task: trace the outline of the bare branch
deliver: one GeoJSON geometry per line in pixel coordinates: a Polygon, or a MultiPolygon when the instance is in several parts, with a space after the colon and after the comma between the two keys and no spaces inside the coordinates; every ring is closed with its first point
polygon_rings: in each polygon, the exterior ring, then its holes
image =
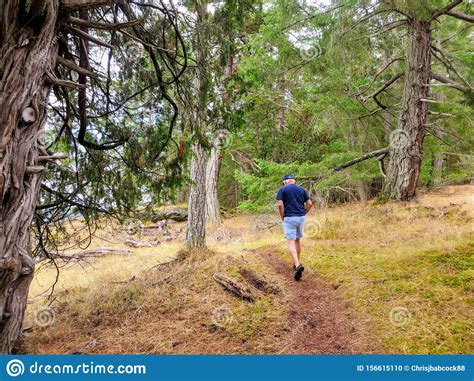
{"type": "Polygon", "coordinates": [[[378,95],[386,89],[392,84],[398,80],[398,79],[404,75],[403,73],[398,73],[396,75],[386,82],[385,82],[383,86],[372,94],[370,96],[363,98],[363,102],[368,101],[366,100],[372,97],[377,104],[377,105],[383,109],[386,109],[386,106],[381,104],[377,99],[377,95],[378,95]]]}
{"type": "Polygon", "coordinates": [[[65,87],[73,89],[78,89],[85,88],[85,86],[75,82],[67,80],[60,79],[48,73],[47,78],[47,83],[48,83],[52,85],[65,87]]]}
{"type": "Polygon", "coordinates": [[[446,14],[459,19],[469,22],[474,23],[474,16],[463,14],[457,12],[451,11],[447,11],[446,14]]]}
{"type": "Polygon", "coordinates": [[[38,160],[39,162],[46,161],[50,161],[66,159],[69,157],[67,155],[59,154],[56,155],[40,156],[39,155],[38,160]]]}
{"type": "Polygon", "coordinates": [[[98,38],[92,36],[88,34],[88,33],[73,27],[68,27],[68,30],[73,34],[81,38],[83,38],[98,45],[100,45],[113,50],[114,46],[98,38]]]}
{"type": "Polygon", "coordinates": [[[431,103],[441,104],[439,103],[443,103],[445,102],[438,101],[431,99],[420,98],[421,103],[422,102],[431,103]]]}
{"type": "Polygon", "coordinates": [[[60,0],[60,7],[62,11],[74,11],[84,9],[96,8],[96,7],[116,4],[120,0],[60,0]]]}
{"type": "Polygon", "coordinates": [[[438,80],[437,81],[450,86],[454,88],[463,92],[467,92],[471,90],[471,89],[464,86],[456,82],[437,73],[432,72],[434,73],[431,75],[433,79],[438,80]]]}
{"type": "Polygon", "coordinates": [[[469,86],[468,82],[461,76],[449,59],[443,51],[435,46],[431,45],[431,50],[434,56],[445,66],[448,71],[452,71],[464,84],[469,86]],[[440,56],[437,54],[439,52],[440,56]]]}
{"type": "Polygon", "coordinates": [[[374,77],[370,83],[365,89],[360,92],[355,95],[358,96],[359,96],[368,91],[375,81],[379,76],[381,74],[391,65],[395,62],[398,61],[405,59],[402,57],[398,57],[391,60],[391,61],[384,65],[384,66],[380,71],[376,73],[374,77]]]}
{"type": "Polygon", "coordinates": [[[388,154],[388,152],[381,155],[377,158],[379,164],[379,168],[380,172],[383,177],[386,177],[386,173],[384,163],[384,159],[388,154]]]}
{"type": "Polygon", "coordinates": [[[360,157],[333,168],[331,172],[335,172],[340,171],[358,163],[374,157],[379,157],[382,155],[387,155],[389,151],[389,147],[385,148],[370,152],[360,157]]]}
{"type": "Polygon", "coordinates": [[[140,19],[137,19],[122,23],[109,24],[97,22],[89,21],[83,19],[70,16],[67,20],[69,23],[76,25],[89,28],[105,30],[116,30],[128,28],[133,27],[139,24],[144,20],[140,19]]]}
{"type": "Polygon", "coordinates": [[[402,19],[404,20],[398,20],[390,23],[386,25],[383,25],[379,31],[370,35],[362,36],[355,39],[352,41],[355,41],[366,38],[371,38],[387,32],[396,28],[403,25],[407,24],[407,19],[402,19]]]}
{"type": "Polygon", "coordinates": [[[446,6],[433,12],[432,15],[431,20],[433,20],[442,15],[445,14],[458,5],[462,3],[462,0],[454,0],[446,6]]]}
{"type": "Polygon", "coordinates": [[[435,115],[447,117],[452,117],[453,115],[454,114],[446,113],[436,112],[432,111],[428,111],[428,114],[431,115],[435,115]]]}
{"type": "Polygon", "coordinates": [[[103,75],[98,74],[81,67],[72,61],[66,59],[58,55],[57,59],[57,63],[69,68],[70,69],[78,73],[96,79],[100,79],[98,78],[103,77],[103,75]]]}

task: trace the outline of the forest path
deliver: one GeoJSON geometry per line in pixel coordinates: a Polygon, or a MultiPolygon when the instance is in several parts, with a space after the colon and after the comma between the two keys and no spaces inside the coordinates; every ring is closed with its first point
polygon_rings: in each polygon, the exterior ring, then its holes
{"type": "Polygon", "coordinates": [[[331,354],[354,353],[366,353],[374,351],[369,346],[357,326],[354,314],[350,307],[350,303],[346,302],[334,288],[306,266],[301,281],[294,281],[292,266],[279,255],[274,253],[282,249],[277,246],[272,246],[264,249],[252,250],[254,255],[260,255],[277,276],[282,289],[282,295],[283,303],[287,304],[290,313],[286,329],[288,333],[288,343],[280,352],[285,353],[320,353],[331,354]]]}

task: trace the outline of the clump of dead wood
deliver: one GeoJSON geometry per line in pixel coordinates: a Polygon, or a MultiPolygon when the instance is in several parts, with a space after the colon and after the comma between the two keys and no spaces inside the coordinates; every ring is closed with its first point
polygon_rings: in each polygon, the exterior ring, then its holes
{"type": "Polygon", "coordinates": [[[242,299],[247,301],[254,302],[256,298],[252,293],[249,287],[243,284],[229,276],[217,273],[214,273],[213,279],[224,287],[228,291],[242,299]]]}

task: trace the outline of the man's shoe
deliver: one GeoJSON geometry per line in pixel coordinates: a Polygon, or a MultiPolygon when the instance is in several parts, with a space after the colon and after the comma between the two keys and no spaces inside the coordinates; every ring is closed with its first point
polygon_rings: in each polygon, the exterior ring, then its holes
{"type": "Polygon", "coordinates": [[[301,279],[304,269],[303,265],[300,264],[299,266],[295,268],[295,272],[294,279],[298,281],[301,279]]]}

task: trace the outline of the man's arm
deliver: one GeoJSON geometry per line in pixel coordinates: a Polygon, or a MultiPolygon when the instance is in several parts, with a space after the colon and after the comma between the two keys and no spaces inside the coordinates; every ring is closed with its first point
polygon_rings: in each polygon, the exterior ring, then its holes
{"type": "Polygon", "coordinates": [[[278,200],[278,208],[281,219],[282,221],[284,218],[284,204],[282,200],[278,200]]]}
{"type": "Polygon", "coordinates": [[[307,214],[311,209],[313,205],[312,201],[313,200],[309,199],[305,202],[305,208],[307,214]]]}

